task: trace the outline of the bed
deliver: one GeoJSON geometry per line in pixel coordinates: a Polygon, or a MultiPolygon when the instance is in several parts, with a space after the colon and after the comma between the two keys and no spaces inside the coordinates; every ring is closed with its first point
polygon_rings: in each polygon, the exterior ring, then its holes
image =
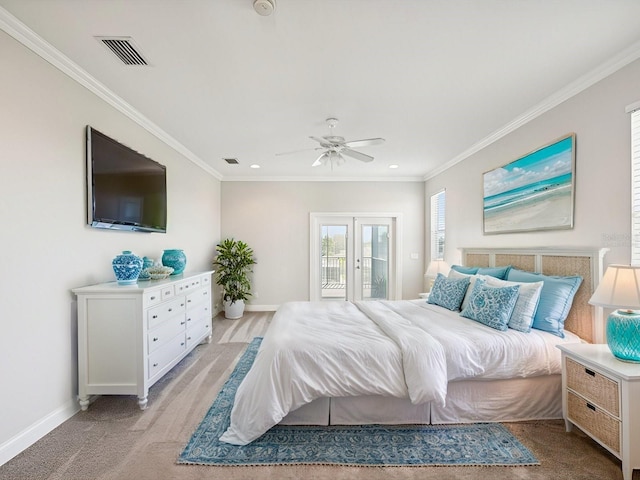
{"type": "MultiPolygon", "coordinates": [[[[292,425],[431,424],[507,421],[562,418],[561,398],[560,355],[556,345],[561,343],[602,341],[602,312],[588,305],[588,300],[602,274],[604,249],[462,249],[462,265],[486,272],[501,266],[510,266],[515,274],[542,273],[550,286],[552,276],[580,278],[579,287],[572,295],[561,331],[533,328],[526,332],[507,328],[497,330],[476,319],[462,317],[470,310],[456,311],[422,300],[359,302],[291,302],[278,309],[266,334],[253,366],[238,389],[231,417],[231,425],[221,438],[225,442],[240,445],[249,443],[277,423],[292,425]]],[[[470,275],[479,290],[508,294],[512,304],[518,301],[519,288],[533,289],[521,283],[515,287],[507,281],[503,284],[484,275],[470,275]]],[[[440,285],[452,284],[465,277],[456,273],[451,279],[441,279],[440,285]]]]}

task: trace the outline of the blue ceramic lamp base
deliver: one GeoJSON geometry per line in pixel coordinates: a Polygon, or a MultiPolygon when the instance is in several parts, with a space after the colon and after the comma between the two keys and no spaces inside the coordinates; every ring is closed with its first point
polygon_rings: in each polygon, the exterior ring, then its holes
{"type": "Polygon", "coordinates": [[[607,343],[611,351],[616,358],[623,361],[635,363],[640,363],[640,312],[632,311],[617,310],[609,315],[606,328],[606,333],[607,343]]]}

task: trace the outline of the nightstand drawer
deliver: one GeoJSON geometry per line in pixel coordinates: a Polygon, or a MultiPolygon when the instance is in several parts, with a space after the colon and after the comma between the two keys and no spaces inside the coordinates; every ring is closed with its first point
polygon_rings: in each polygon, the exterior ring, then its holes
{"type": "Polygon", "coordinates": [[[618,455],[620,454],[620,421],[605,412],[595,405],[569,391],[567,394],[567,411],[569,420],[573,422],[595,438],[603,444],[607,446],[618,455]]]}
{"type": "Polygon", "coordinates": [[[620,416],[619,408],[620,404],[619,397],[619,384],[615,381],[567,357],[566,362],[567,384],[568,388],[578,393],[591,402],[617,417],[620,416]]]}

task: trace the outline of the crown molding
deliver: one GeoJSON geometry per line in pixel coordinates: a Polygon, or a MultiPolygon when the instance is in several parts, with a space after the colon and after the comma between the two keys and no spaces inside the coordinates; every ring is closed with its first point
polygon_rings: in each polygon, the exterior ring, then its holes
{"type": "Polygon", "coordinates": [[[636,60],[640,57],[640,42],[636,42],[593,70],[584,75],[525,112],[501,128],[473,145],[446,163],[431,171],[422,178],[426,181],[434,177],[483,149],[564,102],[636,60]]]}
{"type": "Polygon", "coordinates": [[[227,182],[233,181],[236,182],[422,182],[425,180],[421,177],[330,177],[326,176],[320,177],[300,177],[284,176],[262,177],[255,176],[249,177],[245,176],[241,177],[225,176],[222,181],[227,182]]]}
{"type": "Polygon", "coordinates": [[[133,107],[80,67],[2,7],[0,7],[0,28],[9,35],[81,85],[109,104],[192,162],[219,180],[222,180],[222,175],[133,107]]]}

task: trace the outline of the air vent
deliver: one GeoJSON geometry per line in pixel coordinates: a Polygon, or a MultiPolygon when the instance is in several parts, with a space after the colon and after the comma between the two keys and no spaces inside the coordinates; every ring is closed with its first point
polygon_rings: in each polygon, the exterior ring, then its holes
{"type": "Polygon", "coordinates": [[[148,61],[143,56],[131,37],[94,37],[97,39],[113,52],[124,64],[132,66],[135,65],[148,65],[148,61]]]}
{"type": "Polygon", "coordinates": [[[239,162],[236,158],[224,158],[225,162],[226,162],[231,165],[235,165],[240,163],[239,162]]]}

